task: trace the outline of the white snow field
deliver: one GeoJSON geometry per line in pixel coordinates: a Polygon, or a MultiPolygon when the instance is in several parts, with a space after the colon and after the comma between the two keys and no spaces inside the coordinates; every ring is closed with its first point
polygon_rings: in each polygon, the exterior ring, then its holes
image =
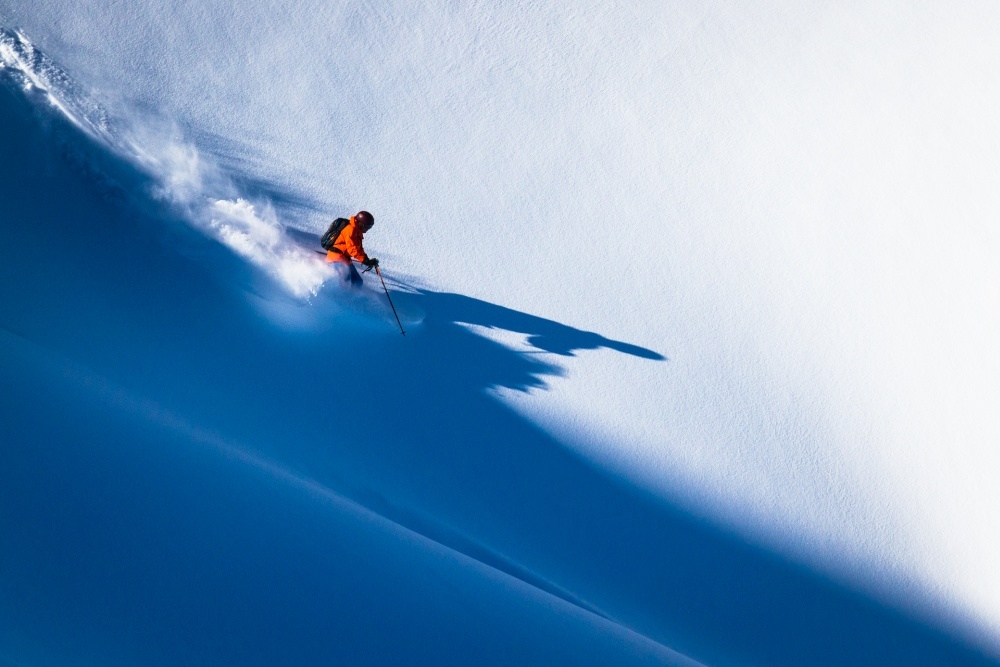
{"type": "Polygon", "coordinates": [[[1000,664],[1000,170],[1000,4],[993,2],[428,2],[0,0],[0,574],[0,664],[818,664],[1000,664]],[[364,208],[377,219],[364,244],[379,260],[407,335],[401,337],[377,278],[352,293],[314,251],[329,220],[364,208]]]}

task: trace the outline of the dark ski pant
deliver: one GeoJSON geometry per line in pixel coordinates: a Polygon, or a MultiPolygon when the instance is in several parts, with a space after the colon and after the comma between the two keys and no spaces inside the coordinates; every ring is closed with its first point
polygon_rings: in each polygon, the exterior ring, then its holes
{"type": "Polygon", "coordinates": [[[344,265],[347,269],[347,275],[344,281],[349,281],[353,287],[360,287],[363,283],[363,279],[350,258],[338,250],[329,250],[327,257],[327,262],[335,262],[344,265]]]}
{"type": "Polygon", "coordinates": [[[360,274],[353,263],[348,263],[349,272],[349,276],[348,278],[352,286],[359,287],[363,284],[363,280],[360,274]]]}

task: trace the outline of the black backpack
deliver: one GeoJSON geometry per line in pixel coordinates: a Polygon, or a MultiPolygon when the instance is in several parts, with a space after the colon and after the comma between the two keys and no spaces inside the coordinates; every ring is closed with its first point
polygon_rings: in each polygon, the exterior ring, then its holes
{"type": "Polygon", "coordinates": [[[338,218],[333,221],[328,229],[321,239],[321,244],[324,249],[329,251],[333,246],[342,231],[350,223],[349,219],[342,218],[338,218]]]}

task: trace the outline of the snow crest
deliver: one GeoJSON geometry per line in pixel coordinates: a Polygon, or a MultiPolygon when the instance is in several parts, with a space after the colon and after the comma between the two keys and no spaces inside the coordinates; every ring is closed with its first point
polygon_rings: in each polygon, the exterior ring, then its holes
{"type": "Polygon", "coordinates": [[[109,139],[109,121],[107,112],[81,89],[66,72],[36,48],[21,31],[8,29],[0,27],[0,70],[7,74],[27,92],[37,91],[43,95],[45,100],[75,126],[94,138],[109,139]]]}

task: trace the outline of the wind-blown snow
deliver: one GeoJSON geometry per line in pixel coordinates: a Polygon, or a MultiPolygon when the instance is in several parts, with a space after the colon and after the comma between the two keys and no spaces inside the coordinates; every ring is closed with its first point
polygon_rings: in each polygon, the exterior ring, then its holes
{"type": "Polygon", "coordinates": [[[205,159],[191,143],[185,141],[177,129],[150,118],[131,119],[136,125],[131,128],[113,125],[103,107],[79,90],[68,75],[41,53],[18,31],[0,34],[0,65],[13,71],[25,90],[38,89],[44,93],[48,102],[78,127],[136,163],[156,178],[155,195],[185,209],[191,223],[209,232],[240,255],[269,272],[296,296],[314,295],[331,273],[316,256],[289,240],[269,205],[259,212],[245,199],[215,199],[234,191],[234,186],[215,164],[205,159]]]}
{"type": "MultiPolygon", "coordinates": [[[[994,648],[1000,632],[1000,528],[996,519],[1000,388],[1000,233],[998,229],[1000,154],[999,11],[994,3],[972,1],[917,7],[898,2],[729,4],[677,3],[540,5],[536,3],[387,3],[378,7],[302,0],[279,7],[264,2],[137,5],[105,1],[0,0],[4,26],[0,62],[92,138],[144,175],[149,196],[265,273],[298,300],[282,301],[248,277],[250,299],[274,326],[319,331],[369,327],[382,302],[332,305],[320,297],[340,280],[309,246],[332,217],[368,208],[378,221],[365,243],[382,264],[408,321],[432,331],[443,316],[461,351],[480,350],[465,334],[539,365],[515,383],[505,373],[473,383],[600,471],[772,554],[794,561],[880,602],[994,648]]],[[[496,529],[474,537],[503,556],[502,544],[559,574],[562,594],[579,593],[559,556],[496,529]]],[[[406,485],[391,474],[375,485],[389,496],[406,485]]],[[[423,511],[442,519],[443,509],[415,491],[423,511]]],[[[354,366],[339,372],[362,380],[370,370],[354,366]]],[[[445,524],[475,525],[476,518],[450,516],[445,524]]]]}

